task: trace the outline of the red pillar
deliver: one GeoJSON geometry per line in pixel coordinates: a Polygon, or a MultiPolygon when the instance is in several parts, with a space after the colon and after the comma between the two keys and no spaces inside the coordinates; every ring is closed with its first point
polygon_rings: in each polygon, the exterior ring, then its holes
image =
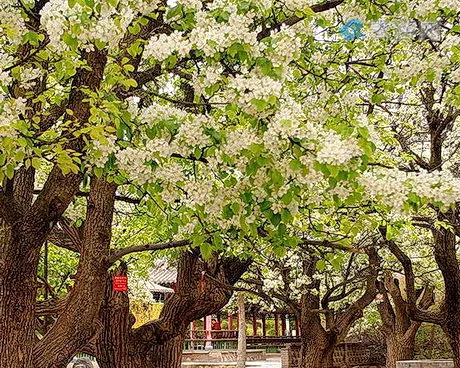
{"type": "Polygon", "coordinates": [[[278,313],[275,313],[274,315],[275,331],[275,336],[278,337],[279,335],[279,317],[278,313]]]}
{"type": "Polygon", "coordinates": [[[283,337],[286,336],[286,316],[283,314],[280,315],[281,319],[282,335],[283,337]]]}
{"type": "Polygon", "coordinates": [[[253,313],[252,319],[253,335],[253,336],[257,336],[257,318],[255,313],[253,313]]]}
{"type": "Polygon", "coordinates": [[[266,335],[266,316],[264,315],[262,315],[262,336],[265,337],[266,337],[267,333],[266,335]]]}
{"type": "Polygon", "coordinates": [[[231,331],[233,330],[233,316],[232,314],[228,314],[228,330],[231,331]]]}

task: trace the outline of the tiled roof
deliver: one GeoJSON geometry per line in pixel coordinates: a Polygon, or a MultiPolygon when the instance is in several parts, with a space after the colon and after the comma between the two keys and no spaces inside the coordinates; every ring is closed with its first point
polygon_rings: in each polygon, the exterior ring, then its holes
{"type": "Polygon", "coordinates": [[[164,287],[155,283],[151,282],[148,282],[147,285],[149,291],[151,292],[164,293],[162,294],[174,293],[174,290],[170,288],[164,287]]]}
{"type": "Polygon", "coordinates": [[[153,283],[161,285],[167,285],[175,283],[177,278],[177,269],[169,264],[163,260],[158,260],[155,264],[151,271],[150,270],[150,275],[149,280],[153,283]]]}

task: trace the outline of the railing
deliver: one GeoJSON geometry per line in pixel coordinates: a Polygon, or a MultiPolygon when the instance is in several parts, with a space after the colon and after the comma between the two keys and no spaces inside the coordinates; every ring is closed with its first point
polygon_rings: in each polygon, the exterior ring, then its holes
{"type": "Polygon", "coordinates": [[[188,332],[187,336],[189,336],[191,340],[196,339],[202,340],[207,338],[206,334],[210,332],[212,336],[210,336],[212,340],[227,339],[237,339],[238,335],[238,331],[234,330],[213,330],[209,331],[201,330],[194,330],[188,332]]]}
{"type": "MultiPolygon", "coordinates": [[[[213,330],[209,331],[201,330],[196,330],[192,331],[189,331],[187,335],[190,338],[184,340],[184,350],[204,350],[208,349],[217,350],[233,350],[237,348],[238,331],[234,330],[213,330]]],[[[248,336],[246,340],[248,348],[262,348],[268,351],[279,351],[279,347],[283,347],[289,344],[300,342],[300,338],[291,336],[248,336]]]]}
{"type": "Polygon", "coordinates": [[[188,351],[212,349],[213,350],[237,350],[237,339],[222,339],[218,340],[194,339],[184,339],[184,350],[188,351]]]}
{"type": "Polygon", "coordinates": [[[89,354],[83,353],[77,353],[74,357],[74,359],[82,358],[86,358],[92,361],[96,361],[96,358],[93,356],[89,354]]]}

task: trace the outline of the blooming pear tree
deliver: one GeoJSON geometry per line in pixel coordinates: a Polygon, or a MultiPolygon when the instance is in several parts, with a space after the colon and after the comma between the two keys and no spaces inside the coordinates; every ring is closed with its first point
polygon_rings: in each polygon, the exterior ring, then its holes
{"type": "Polygon", "coordinates": [[[265,305],[270,311],[276,305],[279,311],[280,305],[296,315],[301,339],[301,351],[300,366],[310,368],[333,367],[333,351],[337,344],[344,341],[350,329],[363,315],[363,310],[374,301],[377,291],[376,285],[380,267],[380,261],[372,237],[362,237],[359,245],[355,243],[355,248],[337,250],[337,244],[325,241],[321,242],[306,239],[296,251],[291,250],[282,258],[273,256],[268,258],[262,256],[253,262],[247,275],[242,278],[241,284],[246,286],[242,290],[246,290],[258,299],[254,304],[265,305]]]}
{"type": "MultiPolygon", "coordinates": [[[[60,366],[87,343],[99,329],[98,314],[104,295],[107,270],[113,262],[127,253],[110,249],[112,220],[116,201],[122,199],[161,210],[170,228],[170,235],[196,248],[206,257],[232,244],[234,253],[253,253],[255,240],[262,235],[277,252],[300,241],[293,226],[312,210],[362,205],[364,199],[389,211],[414,208],[414,202],[445,209],[455,203],[459,192],[458,179],[431,171],[408,174],[386,168],[393,162],[381,150],[386,140],[381,127],[392,120],[373,113],[382,102],[381,87],[402,95],[399,73],[388,74],[388,84],[383,77],[388,56],[385,42],[376,37],[341,38],[340,28],[358,10],[370,22],[442,17],[449,45],[443,66],[455,77],[459,51],[451,40],[458,36],[457,22],[458,4],[443,0],[427,13],[427,2],[357,1],[329,0],[315,4],[299,0],[282,2],[261,0],[238,1],[84,0],[6,0],[0,6],[0,184],[1,253],[0,258],[0,331],[5,338],[0,347],[0,366],[41,367],[60,366]],[[37,267],[42,246],[55,229],[72,202],[79,196],[87,198],[85,220],[81,231],[80,258],[74,286],[59,317],[43,339],[37,342],[34,335],[37,267]],[[391,192],[381,194],[385,182],[392,182],[391,192]]],[[[399,62],[423,55],[404,53],[402,44],[389,54],[399,62]]],[[[453,109],[458,102],[458,89],[451,84],[446,96],[453,109]]],[[[436,116],[449,128],[454,115],[436,116]]],[[[430,56],[425,64],[431,68],[440,65],[430,56]]],[[[435,70],[425,77],[437,79],[435,70]]]]}

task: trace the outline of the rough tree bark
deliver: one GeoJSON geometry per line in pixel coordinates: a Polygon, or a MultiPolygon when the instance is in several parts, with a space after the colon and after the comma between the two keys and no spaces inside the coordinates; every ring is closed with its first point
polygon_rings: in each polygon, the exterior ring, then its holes
{"type": "MultiPolygon", "coordinates": [[[[82,175],[71,173],[64,176],[59,167],[54,166],[37,198],[33,200],[35,174],[33,169],[21,169],[16,172],[11,180],[1,183],[0,198],[0,330],[2,341],[0,345],[0,366],[27,368],[31,367],[33,359],[32,353],[35,343],[35,312],[34,308],[37,289],[36,279],[40,250],[53,226],[71,202],[80,185],[82,175]]],[[[92,70],[79,69],[73,80],[68,108],[73,110],[72,116],[66,115],[65,119],[83,124],[87,121],[90,114],[90,105],[82,100],[86,97],[80,88],[84,86],[94,91],[98,89],[102,76],[105,63],[105,54],[99,50],[84,55],[85,59],[92,70]]],[[[78,150],[82,143],[82,139],[76,139],[65,147],[78,150]]]]}
{"type": "Polygon", "coordinates": [[[442,327],[449,341],[454,357],[454,368],[460,368],[460,348],[459,344],[460,322],[460,306],[458,306],[460,274],[456,257],[455,234],[445,229],[438,229],[432,228],[434,240],[434,252],[436,261],[440,268],[443,277],[445,288],[444,299],[438,310],[428,310],[419,308],[416,303],[415,280],[411,259],[400,249],[394,241],[387,241],[387,245],[389,249],[403,266],[406,279],[407,298],[408,308],[411,317],[414,321],[435,323],[442,327]]]}
{"type": "MultiPolygon", "coordinates": [[[[301,340],[301,345],[300,368],[333,368],[333,352],[336,345],[343,340],[351,327],[357,320],[363,316],[363,309],[373,301],[377,291],[376,287],[379,265],[379,260],[376,249],[370,247],[367,251],[369,262],[369,267],[366,276],[366,289],[359,299],[343,311],[334,315],[332,311],[326,312],[326,328],[323,326],[319,312],[321,305],[326,303],[321,301],[318,293],[319,287],[319,281],[313,281],[309,286],[307,291],[302,295],[300,308],[298,312],[300,316],[301,340]]],[[[313,258],[304,264],[304,274],[311,277],[314,273],[316,267],[316,263],[313,258]]]]}
{"type": "MultiPolygon", "coordinates": [[[[459,202],[449,210],[444,212],[434,207],[435,212],[433,217],[421,217],[421,222],[416,221],[416,224],[431,230],[434,242],[433,246],[435,259],[442,274],[445,288],[445,303],[438,311],[423,311],[418,308],[414,299],[408,300],[411,316],[414,320],[431,322],[441,326],[449,340],[454,357],[454,368],[460,368],[460,306],[458,302],[460,295],[460,270],[456,252],[456,237],[460,236],[459,202]],[[453,229],[437,228],[433,225],[436,220],[445,222],[452,226],[453,229]]],[[[419,167],[430,172],[446,170],[443,166],[445,158],[445,143],[456,121],[460,115],[460,109],[451,107],[440,110],[437,106],[442,99],[438,94],[437,88],[432,84],[427,84],[420,90],[420,98],[423,104],[429,143],[429,158],[425,159],[423,154],[414,153],[411,146],[406,137],[399,134],[398,138],[402,150],[414,156],[419,167]]],[[[391,244],[394,253],[402,264],[404,268],[406,276],[411,275],[410,288],[414,288],[414,276],[410,260],[395,244],[391,244]]]]}
{"type": "Polygon", "coordinates": [[[158,319],[135,329],[131,328],[134,323],[133,317],[129,312],[129,300],[126,293],[115,293],[107,286],[105,300],[101,311],[106,317],[101,316],[104,324],[102,332],[96,343],[96,349],[101,368],[180,368],[184,337],[187,328],[192,321],[217,312],[228,302],[231,292],[227,285],[233,285],[246,270],[249,265],[249,261],[241,261],[234,258],[223,258],[215,257],[209,261],[202,261],[197,252],[184,252],[179,261],[176,291],[166,302],[158,319]]]}
{"type": "MultiPolygon", "coordinates": [[[[458,302],[460,299],[460,270],[457,257],[457,248],[456,235],[452,232],[446,229],[432,229],[434,240],[434,253],[436,261],[441,271],[443,277],[445,289],[445,322],[442,327],[449,341],[454,357],[454,368],[460,368],[460,306],[458,302]]],[[[445,215],[450,217],[450,222],[454,222],[458,216],[456,208],[445,215]]]]}
{"type": "Polygon", "coordinates": [[[88,343],[102,325],[97,319],[99,311],[105,292],[106,271],[109,266],[109,258],[113,212],[117,185],[104,179],[92,178],[90,188],[90,194],[88,200],[88,210],[85,223],[80,260],[73,289],[67,299],[67,304],[58,317],[56,322],[47,334],[37,344],[34,349],[35,367],[40,368],[45,368],[49,367],[56,368],[64,366],[75,353],[88,343]]]}
{"type": "MultiPolygon", "coordinates": [[[[396,368],[396,362],[400,360],[410,360],[414,358],[415,339],[417,331],[421,325],[421,321],[415,321],[411,319],[409,309],[407,303],[402,294],[399,284],[399,280],[395,279],[390,272],[385,273],[383,282],[378,282],[378,287],[379,291],[382,296],[382,300],[378,305],[378,309],[383,323],[382,330],[385,336],[386,348],[387,348],[386,359],[386,368],[396,368]]],[[[418,302],[418,307],[425,310],[429,308],[434,302],[433,288],[426,286],[423,290],[418,302]]]]}

